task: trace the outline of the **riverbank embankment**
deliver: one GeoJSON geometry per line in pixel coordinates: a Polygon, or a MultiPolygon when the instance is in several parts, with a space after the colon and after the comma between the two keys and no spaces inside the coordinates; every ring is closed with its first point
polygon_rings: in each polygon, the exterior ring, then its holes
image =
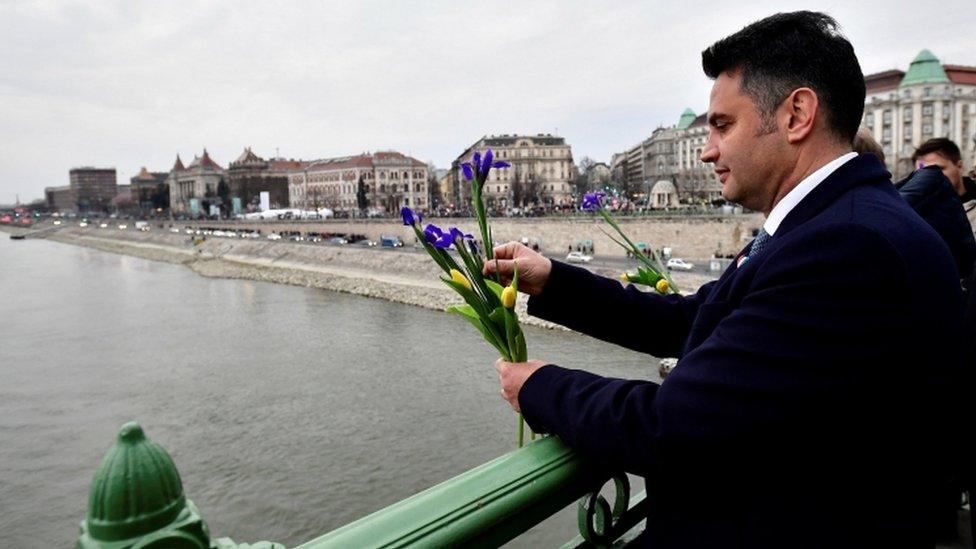
{"type": "MultiPolygon", "coordinates": [[[[424,252],[411,249],[387,249],[294,242],[212,237],[195,239],[183,233],[68,227],[46,233],[41,237],[54,241],[152,260],[184,265],[203,276],[221,278],[254,280],[311,287],[382,299],[426,308],[442,310],[460,301],[455,293],[439,281],[440,271],[424,252]]],[[[704,275],[675,273],[676,282],[686,292],[692,291],[712,278],[704,275]]],[[[520,294],[517,308],[524,323],[549,328],[556,325],[526,314],[527,297],[520,294]]],[[[592,268],[598,274],[615,277],[620,273],[610,269],[592,268]]]]}

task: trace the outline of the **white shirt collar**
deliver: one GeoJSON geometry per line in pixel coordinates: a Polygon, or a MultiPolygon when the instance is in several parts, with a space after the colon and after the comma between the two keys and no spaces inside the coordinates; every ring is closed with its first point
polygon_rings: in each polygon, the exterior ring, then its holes
{"type": "Polygon", "coordinates": [[[848,161],[857,156],[857,152],[849,152],[826,164],[805,178],[776,204],[762,226],[770,236],[774,235],[780,224],[795,206],[830,175],[848,161]]]}

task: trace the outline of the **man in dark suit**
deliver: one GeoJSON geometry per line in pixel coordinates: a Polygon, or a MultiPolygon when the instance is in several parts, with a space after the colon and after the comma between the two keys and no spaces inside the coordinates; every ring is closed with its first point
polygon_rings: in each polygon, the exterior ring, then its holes
{"type": "Polygon", "coordinates": [[[931,494],[955,466],[949,439],[957,419],[955,386],[960,378],[960,289],[946,244],[898,196],[883,165],[872,155],[857,156],[850,148],[864,108],[865,82],[851,45],[824,13],[797,12],[776,15],[752,24],[703,51],[704,72],[714,80],[709,109],[710,135],[701,159],[714,164],[726,198],[767,216],[761,233],[719,279],[687,297],[654,295],[543,257],[514,242],[498,248],[487,269],[508,278],[517,259],[522,291],[531,295],[528,312],[604,340],[661,357],[681,357],[664,384],[608,378],[535,360],[518,364],[497,362],[503,395],[535,430],[555,434],[581,453],[606,466],[645,476],[651,509],[642,541],[652,547],[931,547],[931,494]]]}

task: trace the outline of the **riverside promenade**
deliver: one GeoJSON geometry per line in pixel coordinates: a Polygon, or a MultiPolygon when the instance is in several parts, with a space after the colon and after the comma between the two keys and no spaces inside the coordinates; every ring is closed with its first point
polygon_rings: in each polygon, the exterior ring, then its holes
{"type": "MultiPolygon", "coordinates": [[[[133,229],[130,222],[127,229],[119,230],[115,224],[103,229],[94,223],[84,228],[72,225],[46,231],[43,224],[30,231],[7,227],[6,232],[26,234],[59,242],[157,261],[182,264],[203,276],[219,278],[245,279],[311,287],[371,297],[433,309],[441,310],[457,302],[457,296],[439,281],[440,269],[420,250],[412,249],[412,239],[403,238],[406,248],[391,249],[280,240],[209,237],[204,239],[187,234],[186,222],[167,223],[146,232],[133,229]]],[[[264,236],[274,231],[296,231],[300,225],[307,231],[338,231],[349,228],[341,223],[311,226],[303,223],[265,223],[259,224],[264,236]]],[[[617,279],[623,269],[635,267],[636,262],[627,260],[621,255],[587,267],[601,275],[617,279]]],[[[399,235],[405,227],[386,221],[350,225],[357,234],[399,235]]],[[[676,283],[684,293],[691,293],[718,274],[674,273],[676,283]]],[[[524,323],[551,328],[555,325],[525,314],[527,296],[520,295],[517,306],[524,323]]],[[[566,252],[544,250],[552,258],[561,259],[566,252]]],[[[244,229],[256,224],[234,223],[235,228],[244,229]]],[[[556,230],[570,233],[572,229],[557,226],[556,230]]],[[[596,240],[597,255],[601,254],[601,243],[596,240]]],[[[199,225],[215,226],[213,222],[199,225]]],[[[608,244],[602,250],[610,251],[608,244]]]]}

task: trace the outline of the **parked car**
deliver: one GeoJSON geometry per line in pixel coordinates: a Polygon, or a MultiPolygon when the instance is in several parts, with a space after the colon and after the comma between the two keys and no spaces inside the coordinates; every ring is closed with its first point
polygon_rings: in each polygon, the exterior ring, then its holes
{"type": "Polygon", "coordinates": [[[403,243],[399,237],[393,236],[381,236],[381,246],[386,247],[392,247],[394,248],[399,247],[403,247],[403,243]]]}
{"type": "Polygon", "coordinates": [[[566,257],[566,261],[574,263],[589,263],[593,259],[592,256],[587,255],[577,251],[571,251],[566,257]]]}
{"type": "Polygon", "coordinates": [[[333,244],[342,245],[348,244],[348,240],[342,237],[337,236],[335,237],[330,238],[329,242],[333,244]]]}
{"type": "Polygon", "coordinates": [[[692,270],[694,268],[694,264],[688,262],[680,258],[673,258],[668,260],[666,265],[669,270],[674,269],[688,271],[692,270]]]}

